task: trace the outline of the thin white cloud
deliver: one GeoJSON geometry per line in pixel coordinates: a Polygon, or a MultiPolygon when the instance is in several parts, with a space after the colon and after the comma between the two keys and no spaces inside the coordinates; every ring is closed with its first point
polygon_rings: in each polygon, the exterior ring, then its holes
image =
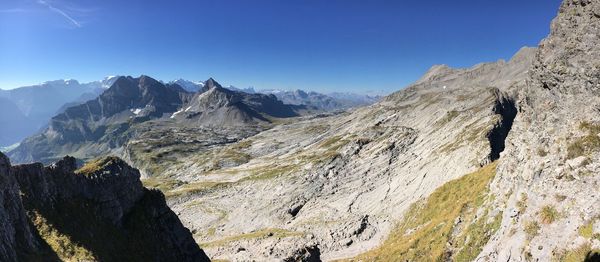
{"type": "Polygon", "coordinates": [[[0,9],[0,13],[23,13],[28,11],[29,10],[18,8],[13,8],[11,9],[0,9]]]}
{"type": "Polygon", "coordinates": [[[82,26],[80,23],[65,12],[60,9],[55,7],[46,1],[44,0],[38,0],[38,3],[43,5],[45,6],[52,11],[57,13],[64,17],[65,18],[71,23],[78,28],[81,28],[82,26]]]}

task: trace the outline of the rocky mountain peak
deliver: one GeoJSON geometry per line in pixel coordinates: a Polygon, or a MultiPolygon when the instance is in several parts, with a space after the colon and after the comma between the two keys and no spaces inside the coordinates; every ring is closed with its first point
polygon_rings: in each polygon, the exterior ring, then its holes
{"type": "Polygon", "coordinates": [[[538,50],[538,48],[534,47],[523,46],[509,61],[509,63],[520,63],[526,60],[528,60],[532,61],[535,57],[538,50]]]}
{"type": "Polygon", "coordinates": [[[139,85],[143,87],[150,86],[155,86],[161,84],[159,81],[153,78],[146,75],[141,75],[139,78],[139,85]]]}
{"type": "Polygon", "coordinates": [[[65,156],[63,159],[51,165],[50,168],[58,170],[61,172],[67,173],[71,173],[76,171],[78,167],[77,164],[77,160],[73,157],[69,156],[65,156]]]}
{"type": "Polygon", "coordinates": [[[597,62],[600,57],[600,2],[587,0],[569,0],[562,3],[557,17],[553,20],[549,37],[542,41],[535,66],[533,78],[538,80],[542,88],[565,93],[578,93],[593,90],[596,94],[600,93],[600,87],[594,81],[600,74],[600,68],[597,62]]]}
{"type": "Polygon", "coordinates": [[[307,98],[309,96],[308,93],[305,92],[305,91],[298,89],[294,91],[294,94],[300,97],[301,98],[307,98]]]}
{"type": "Polygon", "coordinates": [[[442,65],[435,65],[430,68],[416,83],[416,84],[434,81],[457,72],[458,69],[454,69],[444,64],[440,64],[442,65]]]}
{"type": "Polygon", "coordinates": [[[205,87],[209,88],[207,89],[212,89],[216,87],[218,88],[222,88],[222,86],[216,81],[211,77],[212,78],[210,78],[204,82],[205,87]]]}

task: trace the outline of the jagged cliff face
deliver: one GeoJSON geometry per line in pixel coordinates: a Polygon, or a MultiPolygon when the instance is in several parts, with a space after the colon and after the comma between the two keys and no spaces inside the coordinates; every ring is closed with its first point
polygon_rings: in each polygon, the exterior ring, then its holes
{"type": "Polygon", "coordinates": [[[29,261],[33,260],[60,261],[208,261],[207,257],[194,241],[189,231],[182,225],[177,217],[167,206],[161,192],[145,189],[139,179],[139,172],[117,158],[106,158],[88,164],[81,169],[76,170],[75,158],[68,157],[48,167],[37,164],[24,165],[11,167],[6,157],[0,154],[0,190],[3,209],[0,212],[0,229],[2,236],[0,243],[0,261],[29,261]]]}
{"type": "Polygon", "coordinates": [[[598,62],[600,55],[600,2],[587,0],[566,0],[561,5],[558,16],[553,22],[550,36],[542,41],[526,86],[518,90],[518,103],[519,113],[507,141],[507,150],[502,155],[497,177],[491,187],[500,200],[498,204],[504,208],[505,212],[499,232],[488,245],[481,256],[492,260],[509,261],[566,259],[583,260],[589,251],[600,249],[600,199],[598,195],[600,150],[600,118],[597,111],[600,106],[600,68],[598,62]]]}
{"type": "Polygon", "coordinates": [[[19,187],[15,178],[11,173],[11,167],[8,158],[0,153],[0,206],[3,206],[0,210],[0,261],[13,261],[24,260],[31,257],[31,254],[42,251],[39,243],[35,238],[33,231],[29,226],[27,217],[20,198],[19,191],[19,187]]]}

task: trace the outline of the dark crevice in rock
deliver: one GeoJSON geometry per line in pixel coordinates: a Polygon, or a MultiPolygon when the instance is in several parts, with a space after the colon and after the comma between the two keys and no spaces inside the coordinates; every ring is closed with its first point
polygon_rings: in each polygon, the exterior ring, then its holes
{"type": "Polygon", "coordinates": [[[369,224],[368,218],[369,218],[368,214],[361,219],[361,222],[359,228],[354,231],[353,234],[354,235],[359,235],[363,233],[369,224]]]}
{"type": "Polygon", "coordinates": [[[500,158],[500,153],[504,151],[505,147],[505,141],[512,127],[515,118],[518,112],[515,103],[513,99],[497,91],[496,94],[496,103],[493,110],[495,114],[499,115],[500,119],[489,132],[487,135],[488,140],[490,144],[490,152],[488,159],[492,162],[500,158]]]}
{"type": "Polygon", "coordinates": [[[294,217],[299,213],[302,208],[303,208],[304,204],[301,204],[297,205],[289,209],[288,212],[292,217],[294,217]]]}
{"type": "Polygon", "coordinates": [[[284,262],[294,262],[298,261],[307,262],[321,262],[321,252],[318,246],[316,245],[312,245],[314,246],[307,246],[298,250],[295,251],[295,254],[287,258],[283,259],[284,262]]]}

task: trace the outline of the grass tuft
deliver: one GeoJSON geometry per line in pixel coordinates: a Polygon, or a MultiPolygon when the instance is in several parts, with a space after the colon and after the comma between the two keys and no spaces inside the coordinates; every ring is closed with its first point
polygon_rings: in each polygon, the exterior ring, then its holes
{"type": "Polygon", "coordinates": [[[254,232],[233,236],[227,237],[214,241],[200,244],[201,248],[224,246],[234,242],[245,240],[261,238],[271,238],[269,237],[278,238],[297,237],[305,235],[304,233],[295,231],[291,231],[283,229],[263,229],[254,232]]]}
{"type": "Polygon", "coordinates": [[[543,207],[542,208],[539,214],[540,219],[542,223],[546,224],[550,224],[556,221],[559,217],[559,213],[554,206],[548,205],[547,205],[543,207]]]}
{"type": "Polygon", "coordinates": [[[532,239],[539,234],[539,230],[541,229],[538,222],[536,221],[528,221],[523,224],[524,231],[527,235],[528,239],[532,239]]]}
{"type": "Polygon", "coordinates": [[[587,243],[579,247],[572,250],[569,250],[559,255],[557,260],[563,262],[574,262],[593,261],[597,261],[600,256],[600,250],[592,250],[591,244],[587,243]]]}
{"type": "Polygon", "coordinates": [[[78,174],[89,176],[101,170],[107,166],[111,165],[117,162],[121,161],[123,161],[116,157],[110,156],[108,157],[104,157],[89,161],[82,167],[74,172],[78,174]]]}
{"type": "Polygon", "coordinates": [[[516,204],[520,214],[522,214],[526,211],[527,207],[528,196],[526,193],[522,193],[521,196],[520,200],[516,204]]]}
{"type": "Polygon", "coordinates": [[[592,124],[588,122],[582,122],[579,127],[580,129],[588,132],[588,134],[584,136],[577,139],[570,144],[567,149],[567,157],[570,159],[590,154],[591,153],[600,150],[600,138],[598,135],[600,131],[600,125],[592,124]]]}

